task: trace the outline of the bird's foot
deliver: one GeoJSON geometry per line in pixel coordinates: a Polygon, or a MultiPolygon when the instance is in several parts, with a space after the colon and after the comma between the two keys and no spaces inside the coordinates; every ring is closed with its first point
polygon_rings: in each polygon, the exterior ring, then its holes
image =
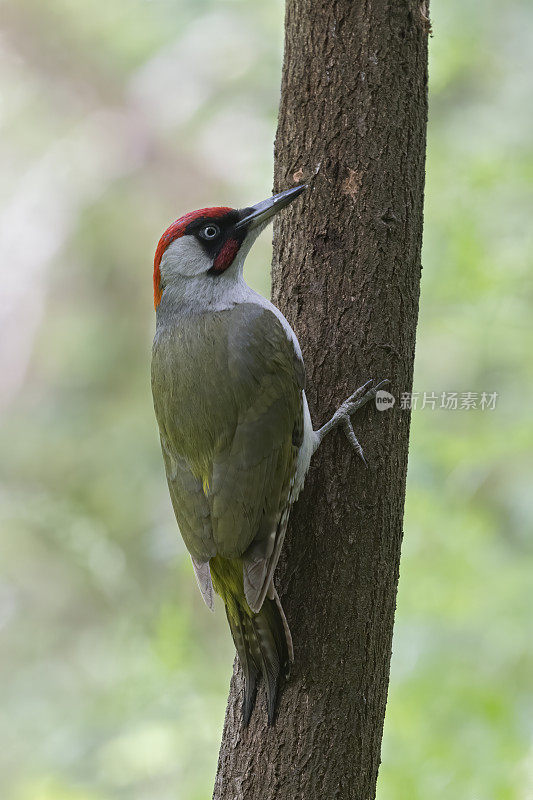
{"type": "Polygon", "coordinates": [[[316,442],[314,450],[315,452],[326,434],[336,427],[342,426],[348,440],[365,464],[367,464],[362,448],[355,434],[350,416],[375,397],[378,391],[391,382],[387,379],[383,380],[372,386],[373,380],[371,379],[360,387],[342,403],[330,420],[316,432],[316,442]]]}

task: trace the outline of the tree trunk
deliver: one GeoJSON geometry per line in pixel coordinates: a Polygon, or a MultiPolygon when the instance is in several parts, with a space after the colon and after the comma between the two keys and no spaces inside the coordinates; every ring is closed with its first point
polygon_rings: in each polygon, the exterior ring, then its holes
{"type": "MultiPolygon", "coordinates": [[[[329,417],[344,398],[367,379],[390,378],[394,397],[411,390],[420,281],[427,91],[427,5],[416,0],[287,0],[285,55],[275,158],[276,191],[307,180],[312,188],[283,214],[275,232],[272,296],[298,334],[306,364],[309,401],[315,428],[329,417]]],[[[370,403],[353,420],[369,465],[366,469],[339,430],[329,436],[314,457],[304,491],[292,514],[276,581],[294,638],[295,662],[290,681],[283,687],[276,724],[268,729],[262,690],[248,730],[241,727],[242,678],[237,666],[231,686],[214,794],[216,800],[370,800],[375,794],[387,693],[401,543],[410,418],[397,402],[394,409],[380,412],[370,403]]]]}

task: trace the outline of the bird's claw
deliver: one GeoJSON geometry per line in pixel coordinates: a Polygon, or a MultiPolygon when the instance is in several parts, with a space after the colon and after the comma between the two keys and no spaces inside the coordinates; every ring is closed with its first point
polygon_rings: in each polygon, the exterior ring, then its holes
{"type": "Polygon", "coordinates": [[[390,383],[389,379],[384,379],[369,389],[368,388],[373,382],[372,378],[356,390],[342,405],[339,411],[342,418],[341,423],[347,439],[358,454],[367,468],[368,464],[364,456],[363,450],[355,434],[351,420],[351,415],[360,408],[375,397],[378,391],[390,383]]]}
{"type": "Polygon", "coordinates": [[[390,382],[388,379],[382,380],[374,386],[369,388],[373,382],[373,378],[360,387],[342,403],[331,419],[322,426],[319,430],[315,432],[315,441],[313,453],[315,452],[326,434],[337,426],[342,426],[348,440],[363,461],[366,467],[367,465],[362,448],[355,434],[351,420],[351,415],[357,410],[374,398],[379,390],[390,382]]]}
{"type": "Polygon", "coordinates": [[[347,438],[350,443],[360,457],[366,468],[368,465],[364,455],[362,447],[359,442],[355,434],[349,413],[342,418],[342,425],[347,438]]]}
{"type": "Polygon", "coordinates": [[[357,410],[375,397],[378,391],[380,391],[382,387],[390,383],[389,379],[384,379],[371,388],[365,391],[369,385],[373,383],[373,378],[358,389],[342,404],[341,408],[345,409],[349,414],[353,414],[357,410]]]}
{"type": "Polygon", "coordinates": [[[370,379],[355,391],[351,396],[347,398],[343,405],[347,405],[355,401],[363,395],[368,387],[373,383],[373,379],[370,379]]]}

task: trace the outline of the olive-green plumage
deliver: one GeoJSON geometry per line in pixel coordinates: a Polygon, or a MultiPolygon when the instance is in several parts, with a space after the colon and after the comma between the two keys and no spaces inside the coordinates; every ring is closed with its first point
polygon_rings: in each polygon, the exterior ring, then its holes
{"type": "Polygon", "coordinates": [[[283,539],[303,433],[303,364],[280,321],[269,309],[256,303],[242,302],[220,311],[198,312],[187,310],[161,318],[153,346],[152,373],[153,396],[171,499],[183,539],[193,559],[200,587],[209,605],[211,584],[225,603],[228,620],[246,678],[244,717],[247,723],[253,706],[256,677],[261,672],[266,682],[269,718],[273,718],[278,681],[291,660],[290,634],[271,578],[283,539]]]}

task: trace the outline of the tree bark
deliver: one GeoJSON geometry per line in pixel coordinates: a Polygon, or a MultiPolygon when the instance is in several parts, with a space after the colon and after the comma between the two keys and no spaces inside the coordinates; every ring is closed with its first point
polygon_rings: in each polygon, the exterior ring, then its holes
{"type": "MultiPolygon", "coordinates": [[[[275,186],[278,191],[307,180],[312,188],[282,215],[275,231],[272,296],[298,334],[307,368],[307,391],[315,428],[329,417],[343,399],[368,378],[390,378],[394,397],[411,390],[420,281],[427,94],[427,43],[429,28],[427,5],[416,0],[287,0],[285,53],[279,121],[275,152],[275,186]]],[[[241,728],[242,677],[237,665],[232,680],[214,794],[215,800],[367,800],[375,796],[387,692],[401,543],[410,415],[397,405],[380,413],[372,403],[353,418],[369,464],[366,470],[340,430],[328,437],[314,458],[304,491],[292,514],[276,581],[294,638],[295,662],[290,681],[283,687],[276,724],[268,729],[262,691],[248,729],[241,728]]]]}

